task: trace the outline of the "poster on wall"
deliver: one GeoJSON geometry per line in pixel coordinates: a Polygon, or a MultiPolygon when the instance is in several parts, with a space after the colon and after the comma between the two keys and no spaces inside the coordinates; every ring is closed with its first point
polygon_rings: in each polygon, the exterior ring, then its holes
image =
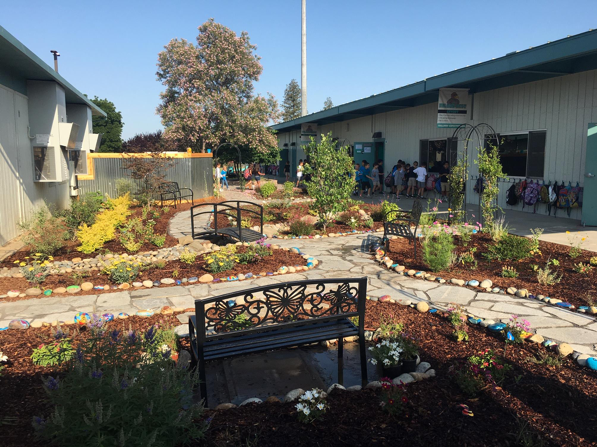
{"type": "Polygon", "coordinates": [[[301,125],[301,141],[304,141],[309,142],[311,138],[311,137],[316,138],[317,138],[317,124],[313,123],[304,123],[302,124],[301,125]]]}
{"type": "Polygon", "coordinates": [[[439,94],[437,124],[437,128],[456,128],[467,122],[468,114],[469,100],[468,89],[457,89],[443,88],[439,90],[439,94]]]}
{"type": "Polygon", "coordinates": [[[356,154],[360,154],[363,153],[363,145],[361,143],[357,143],[354,145],[354,149],[356,154]]]}

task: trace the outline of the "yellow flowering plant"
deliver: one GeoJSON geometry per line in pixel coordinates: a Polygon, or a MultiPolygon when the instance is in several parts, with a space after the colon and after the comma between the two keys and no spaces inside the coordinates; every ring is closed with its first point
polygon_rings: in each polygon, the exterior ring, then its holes
{"type": "Polygon", "coordinates": [[[204,256],[205,265],[206,269],[212,273],[219,273],[228,270],[232,269],[239,261],[239,257],[235,253],[231,253],[226,250],[222,250],[210,253],[204,256]]]}
{"type": "Polygon", "coordinates": [[[582,245],[586,239],[586,237],[571,236],[570,231],[566,231],[568,242],[570,246],[569,256],[574,259],[582,255],[582,245]]]}
{"type": "Polygon", "coordinates": [[[108,264],[103,264],[102,273],[107,274],[112,282],[118,284],[129,283],[135,280],[139,274],[140,271],[143,266],[141,262],[125,259],[120,259],[108,264]]]}
{"type": "Polygon", "coordinates": [[[45,280],[50,273],[51,263],[53,259],[51,256],[44,260],[45,255],[41,253],[36,253],[30,257],[26,257],[27,261],[31,258],[33,259],[29,264],[25,261],[15,261],[13,262],[19,266],[24,277],[30,282],[39,284],[45,281],[45,280]]]}

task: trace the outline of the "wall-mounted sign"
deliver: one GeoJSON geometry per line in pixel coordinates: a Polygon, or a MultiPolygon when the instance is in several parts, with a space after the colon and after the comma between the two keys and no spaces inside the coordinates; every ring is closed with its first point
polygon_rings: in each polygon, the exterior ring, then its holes
{"type": "Polygon", "coordinates": [[[469,97],[468,93],[469,89],[457,89],[443,88],[439,90],[439,94],[437,124],[437,128],[456,128],[466,123],[468,116],[468,107],[469,97]]]}
{"type": "Polygon", "coordinates": [[[372,151],[372,147],[370,146],[364,146],[363,151],[363,153],[371,153],[372,151]]]}
{"type": "Polygon", "coordinates": [[[360,143],[356,143],[354,146],[354,152],[358,154],[363,153],[363,145],[360,143]]]}
{"type": "Polygon", "coordinates": [[[311,138],[311,137],[316,138],[317,136],[317,124],[313,123],[304,123],[302,124],[301,125],[301,141],[305,141],[309,142],[311,138]]]}

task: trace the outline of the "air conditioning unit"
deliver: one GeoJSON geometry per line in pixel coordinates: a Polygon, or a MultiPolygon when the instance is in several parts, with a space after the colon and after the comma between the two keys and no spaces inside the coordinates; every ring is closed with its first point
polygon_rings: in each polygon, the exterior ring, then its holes
{"type": "Polygon", "coordinates": [[[59,124],[58,122],[60,138],[60,146],[64,147],[67,149],[74,149],[76,145],[78,133],[79,133],[79,125],[76,123],[66,123],[60,122],[59,124]]]}
{"type": "Polygon", "coordinates": [[[33,146],[34,173],[34,181],[39,182],[62,182],[69,179],[68,158],[68,152],[59,148],[51,146],[33,146]]]}
{"type": "Polygon", "coordinates": [[[89,150],[92,152],[98,152],[101,144],[103,134],[95,134],[91,133],[90,135],[89,133],[89,150]]]}
{"type": "Polygon", "coordinates": [[[87,156],[89,152],[86,150],[79,148],[69,151],[69,159],[73,164],[74,169],[74,173],[78,175],[88,175],[88,163],[87,156]]]}

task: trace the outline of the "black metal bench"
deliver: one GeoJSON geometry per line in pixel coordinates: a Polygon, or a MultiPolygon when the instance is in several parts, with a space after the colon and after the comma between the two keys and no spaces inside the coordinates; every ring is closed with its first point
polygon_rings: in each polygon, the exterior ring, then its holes
{"type": "Polygon", "coordinates": [[[193,239],[222,235],[233,238],[243,242],[253,242],[263,238],[263,207],[255,203],[244,201],[233,200],[217,203],[206,203],[193,206],[190,210],[191,214],[191,232],[193,239]],[[255,215],[260,218],[260,232],[254,230],[250,228],[242,228],[242,213],[247,213],[255,215]],[[214,220],[214,228],[205,229],[204,231],[196,231],[197,227],[195,220],[199,215],[213,214],[214,220]],[[236,222],[236,226],[219,228],[217,217],[221,215],[232,218],[236,222]],[[257,209],[246,208],[241,208],[241,204],[249,204],[257,209]],[[209,210],[203,212],[198,209],[207,206],[213,207],[209,210]]]}
{"type": "Polygon", "coordinates": [[[191,346],[192,367],[198,366],[199,372],[201,396],[207,401],[206,372],[205,363],[210,360],[308,344],[333,339],[338,339],[338,383],[343,384],[343,341],[344,337],[359,336],[362,385],[367,384],[367,371],[364,329],[367,277],[349,279],[307,280],[264,286],[230,293],[212,298],[195,300],[196,315],[189,317],[189,330],[191,346]],[[351,321],[350,317],[358,317],[358,327],[351,321]]]}
{"type": "Polygon", "coordinates": [[[388,211],[384,216],[384,231],[383,240],[386,245],[386,250],[389,250],[389,241],[391,236],[396,236],[405,238],[414,244],[414,257],[417,258],[417,232],[420,219],[422,212],[422,206],[420,200],[415,200],[411,211],[395,210],[388,211]]]}
{"type": "Polygon", "coordinates": [[[158,192],[160,196],[161,206],[164,207],[164,202],[172,200],[175,208],[177,207],[176,202],[182,203],[182,199],[190,198],[192,204],[194,200],[194,194],[191,188],[180,188],[178,182],[164,182],[158,187],[158,192]]]}

